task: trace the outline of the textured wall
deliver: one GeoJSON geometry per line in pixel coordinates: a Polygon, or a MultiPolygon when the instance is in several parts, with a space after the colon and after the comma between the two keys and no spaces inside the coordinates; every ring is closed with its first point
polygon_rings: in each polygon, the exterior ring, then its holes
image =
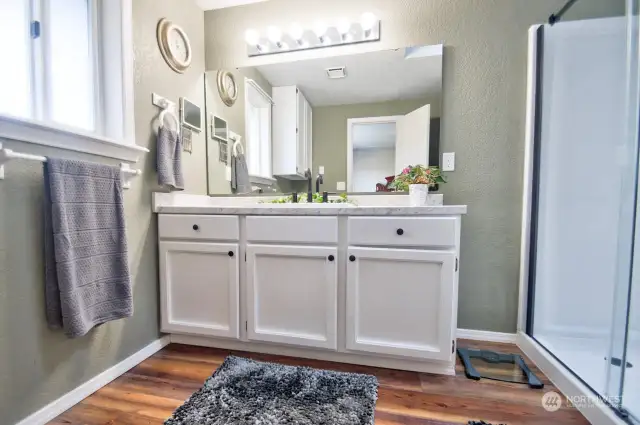
{"type": "Polygon", "coordinates": [[[413,99],[409,100],[362,104],[327,106],[313,108],[313,172],[317,172],[319,166],[325,166],[324,189],[335,192],[337,181],[347,182],[347,120],[351,118],[359,118],[379,116],[404,115],[428,103],[432,104],[435,116],[439,116],[440,108],[439,101],[430,102],[424,99],[413,99]]]}
{"type": "MultiPolygon", "coordinates": [[[[187,96],[204,108],[203,78],[204,58],[203,12],[190,0],[134,0],[134,12],[136,143],[151,149],[151,153],[142,157],[136,166],[144,169],[144,175],[133,181],[132,188],[125,192],[125,198],[130,264],[133,275],[135,312],[133,317],[100,326],[85,337],[74,340],[67,339],[61,332],[52,332],[46,327],[44,309],[42,242],[42,173],[40,164],[24,161],[15,161],[6,166],[6,179],[0,182],[0,413],[0,425],[13,424],[137,351],[159,337],[158,322],[158,295],[156,219],[151,210],[151,191],[155,189],[155,142],[152,136],[152,122],[158,111],[151,104],[151,92],[155,91],[177,101],[179,96],[187,96]],[[156,23],[162,17],[168,17],[184,27],[191,39],[195,55],[191,68],[183,75],[176,74],[166,66],[158,50],[155,37],[156,23]]],[[[185,155],[186,185],[189,192],[206,194],[204,136],[195,137],[193,155],[185,155]]],[[[68,156],[64,152],[38,148],[24,144],[5,142],[9,148],[45,155],[68,156]]],[[[94,157],[73,155],[87,160],[100,161],[94,157]]]]}
{"type": "MultiPolygon", "coordinates": [[[[205,13],[207,70],[254,65],[321,55],[385,49],[424,44],[444,44],[443,100],[441,152],[456,152],[456,170],[442,190],[447,204],[468,204],[470,213],[463,218],[460,282],[459,327],[511,332],[516,329],[519,258],[527,44],[527,31],[530,25],[544,22],[564,4],[565,0],[272,0],[267,2],[205,13]],[[248,59],[243,35],[246,28],[265,29],[269,24],[286,28],[294,21],[310,26],[316,19],[330,19],[339,16],[356,17],[365,11],[372,11],[382,19],[382,42],[248,59]]],[[[580,0],[567,15],[565,19],[581,19],[624,14],[624,0],[580,0]]]]}

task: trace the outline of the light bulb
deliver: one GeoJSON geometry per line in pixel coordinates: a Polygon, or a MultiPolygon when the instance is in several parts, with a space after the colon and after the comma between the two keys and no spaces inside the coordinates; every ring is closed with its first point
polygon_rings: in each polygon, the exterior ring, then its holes
{"type": "Polygon", "coordinates": [[[326,33],[328,28],[325,22],[321,21],[317,21],[314,25],[314,31],[316,35],[320,38],[322,38],[326,33]]]}
{"type": "Polygon", "coordinates": [[[370,31],[375,25],[378,21],[378,18],[374,14],[370,12],[367,12],[362,15],[361,19],[361,23],[363,30],[368,31],[370,31]]]}
{"type": "Polygon", "coordinates": [[[276,44],[278,44],[281,40],[282,36],[282,32],[279,28],[274,26],[270,26],[267,30],[267,35],[270,41],[276,44]]]}
{"type": "Polygon", "coordinates": [[[337,22],[336,28],[341,35],[345,35],[345,34],[349,33],[351,27],[351,23],[348,19],[344,18],[340,18],[337,22]]]}
{"type": "Polygon", "coordinates": [[[304,30],[303,29],[299,24],[295,23],[291,25],[289,32],[290,36],[295,40],[298,41],[302,40],[304,34],[304,30]]]}
{"type": "Polygon", "coordinates": [[[257,46],[259,45],[260,37],[259,32],[253,29],[247,29],[245,33],[245,40],[249,45],[253,46],[257,46]]]}

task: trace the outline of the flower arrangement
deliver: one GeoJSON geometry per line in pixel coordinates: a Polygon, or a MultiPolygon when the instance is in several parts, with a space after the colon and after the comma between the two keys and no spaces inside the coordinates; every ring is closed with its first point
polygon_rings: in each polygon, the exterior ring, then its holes
{"type": "Polygon", "coordinates": [[[422,165],[417,165],[413,166],[409,165],[389,184],[389,188],[395,189],[397,191],[409,191],[409,185],[416,184],[424,184],[430,186],[440,183],[446,183],[446,181],[441,174],[441,170],[436,166],[432,166],[426,167],[422,165]]]}

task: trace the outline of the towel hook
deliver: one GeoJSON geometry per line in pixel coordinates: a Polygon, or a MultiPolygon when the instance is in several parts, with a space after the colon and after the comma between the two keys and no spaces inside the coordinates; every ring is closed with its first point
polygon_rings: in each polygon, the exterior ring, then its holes
{"type": "Polygon", "coordinates": [[[234,142],[232,146],[232,149],[233,155],[237,157],[238,155],[238,150],[239,148],[241,152],[244,156],[244,148],[240,140],[241,140],[241,136],[238,136],[236,140],[234,142]]]}
{"type": "Polygon", "coordinates": [[[167,115],[172,119],[175,125],[176,132],[180,127],[179,121],[174,112],[175,105],[171,103],[165,99],[160,99],[159,104],[162,109],[158,117],[159,125],[162,126],[164,125],[164,120],[167,115]]]}

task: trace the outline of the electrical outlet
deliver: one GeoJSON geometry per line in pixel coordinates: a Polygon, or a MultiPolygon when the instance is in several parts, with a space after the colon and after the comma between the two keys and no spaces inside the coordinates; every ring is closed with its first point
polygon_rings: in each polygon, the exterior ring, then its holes
{"type": "Polygon", "coordinates": [[[325,167],[323,166],[319,166],[318,169],[319,171],[317,172],[321,175],[324,175],[325,169],[325,167]]]}
{"type": "Polygon", "coordinates": [[[443,153],[442,164],[442,171],[454,171],[455,169],[455,153],[451,152],[449,153],[443,153]]]}
{"type": "Polygon", "coordinates": [[[226,166],[225,169],[225,177],[226,181],[231,181],[231,168],[230,166],[226,166]]]}
{"type": "Polygon", "coordinates": [[[346,183],[344,182],[337,182],[336,190],[341,191],[347,190],[346,189],[346,183]]]}

